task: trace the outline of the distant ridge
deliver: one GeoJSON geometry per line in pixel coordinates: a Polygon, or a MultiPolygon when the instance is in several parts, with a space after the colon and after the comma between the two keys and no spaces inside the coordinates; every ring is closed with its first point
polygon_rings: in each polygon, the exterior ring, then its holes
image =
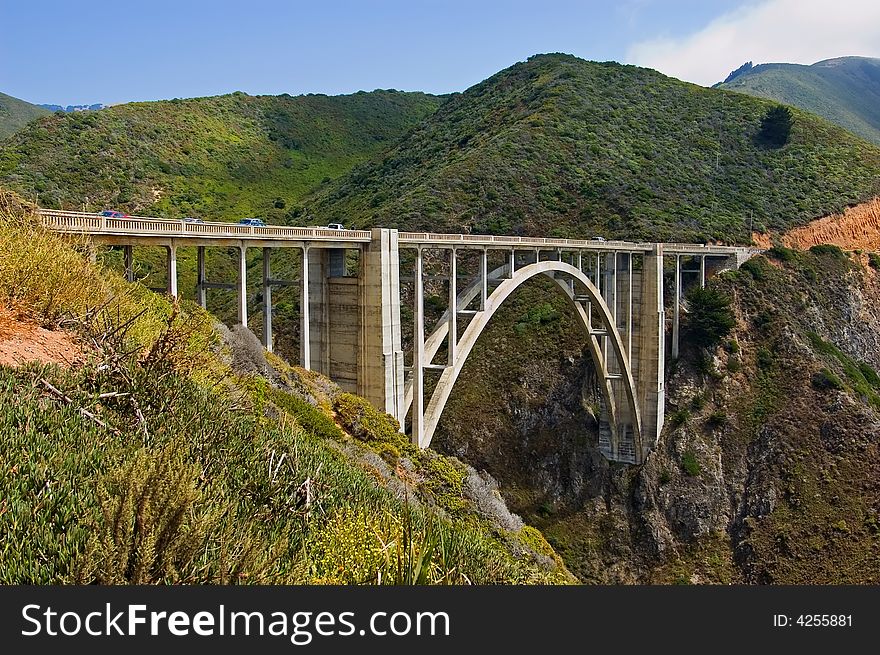
{"type": "Polygon", "coordinates": [[[28,123],[38,117],[48,114],[48,111],[38,106],[2,93],[0,93],[0,141],[21,129],[28,123]]]}
{"type": "Polygon", "coordinates": [[[750,66],[751,62],[731,73],[725,81],[714,86],[791,105],[819,115],[872,142],[880,144],[880,59],[861,57],[841,57],[821,61],[809,66],[797,64],[773,63],[750,66]]]}
{"type": "Polygon", "coordinates": [[[95,104],[83,105],[71,105],[63,106],[55,104],[40,104],[38,106],[52,112],[60,111],[68,113],[83,111],[95,111],[103,109],[107,107],[107,105],[100,103],[93,103],[95,104]]]}

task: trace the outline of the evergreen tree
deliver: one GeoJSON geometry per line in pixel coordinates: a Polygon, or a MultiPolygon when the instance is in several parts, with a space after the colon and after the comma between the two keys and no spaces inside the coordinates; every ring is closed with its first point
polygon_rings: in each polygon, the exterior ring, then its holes
{"type": "Polygon", "coordinates": [[[788,141],[793,121],[793,117],[791,111],[788,107],[782,105],[778,105],[768,110],[762,120],[759,138],[764,142],[773,147],[783,147],[788,141]]]}
{"type": "Polygon", "coordinates": [[[693,287],[687,294],[689,309],[686,327],[688,341],[700,347],[711,347],[720,342],[722,338],[728,335],[735,325],[735,320],[731,305],[731,299],[727,294],[712,288],[693,287]]]}

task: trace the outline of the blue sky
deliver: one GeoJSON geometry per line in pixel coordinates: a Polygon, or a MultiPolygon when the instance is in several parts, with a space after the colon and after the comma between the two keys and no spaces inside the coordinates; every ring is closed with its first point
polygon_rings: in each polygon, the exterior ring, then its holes
{"type": "MultiPolygon", "coordinates": [[[[566,52],[588,59],[636,62],[676,74],[676,52],[688,51],[687,63],[702,58],[705,81],[690,73],[691,80],[703,83],[715,81],[750,57],[737,53],[720,53],[716,64],[698,50],[712,47],[712,25],[740,18],[760,6],[783,4],[792,0],[624,0],[617,2],[562,0],[497,1],[335,0],[328,2],[257,0],[242,2],[191,0],[139,2],[84,0],[77,2],[0,0],[0,24],[5,25],[0,43],[0,91],[32,102],[68,104],[127,101],[212,95],[239,90],[252,94],[343,93],[380,88],[441,92],[460,91],[515,62],[539,52],[566,52]]],[[[749,31],[748,21],[738,29],[749,31]]]]}

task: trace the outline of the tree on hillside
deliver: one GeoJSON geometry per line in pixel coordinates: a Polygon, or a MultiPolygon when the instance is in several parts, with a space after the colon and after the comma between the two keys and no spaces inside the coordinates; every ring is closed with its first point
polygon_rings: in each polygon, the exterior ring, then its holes
{"type": "Polygon", "coordinates": [[[712,288],[693,287],[687,292],[688,314],[686,325],[686,339],[698,347],[711,347],[716,345],[735,327],[735,320],[731,305],[731,299],[727,294],[712,288]]]}
{"type": "Polygon", "coordinates": [[[788,107],[781,105],[777,105],[767,111],[761,122],[761,129],[758,136],[761,141],[773,147],[781,147],[787,143],[793,122],[793,117],[791,111],[788,107]]]}

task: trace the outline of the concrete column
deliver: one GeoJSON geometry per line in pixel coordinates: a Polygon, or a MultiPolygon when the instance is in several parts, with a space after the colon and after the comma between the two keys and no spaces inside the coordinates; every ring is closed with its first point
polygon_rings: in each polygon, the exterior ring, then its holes
{"type": "Polygon", "coordinates": [[[269,352],[273,352],[272,323],[272,292],[270,283],[271,275],[271,248],[264,246],[262,257],[263,289],[262,287],[263,309],[263,345],[269,352]]]}
{"type": "Polygon", "coordinates": [[[632,354],[632,341],[633,319],[633,253],[629,252],[627,257],[628,261],[628,266],[627,277],[628,283],[627,306],[627,356],[631,362],[632,354]]]}
{"type": "Polygon", "coordinates": [[[167,255],[166,265],[167,279],[167,293],[174,298],[178,297],[177,261],[176,256],[176,245],[171,245],[166,247],[167,255]]]}
{"type": "Polygon", "coordinates": [[[680,339],[679,335],[680,325],[681,281],[681,256],[676,254],[675,259],[674,286],[674,307],[672,333],[671,358],[676,360],[679,356],[679,349],[680,339]]]}
{"type": "Polygon", "coordinates": [[[488,287],[488,264],[487,266],[488,251],[484,248],[481,253],[480,266],[481,290],[479,310],[483,311],[486,306],[488,287]]]}
{"type": "Polygon", "coordinates": [[[373,405],[395,417],[403,427],[405,421],[404,398],[404,366],[401,335],[398,230],[376,229],[371,230],[371,241],[361,253],[360,280],[360,329],[358,363],[358,394],[368,399],[373,405]]]}
{"type": "Polygon", "coordinates": [[[310,310],[309,306],[310,302],[309,289],[309,245],[304,243],[302,253],[301,288],[300,316],[301,320],[301,333],[300,337],[301,345],[301,364],[304,369],[311,370],[311,359],[310,310]]]}
{"type": "Polygon", "coordinates": [[[611,283],[613,292],[613,298],[612,313],[614,321],[614,326],[616,330],[618,326],[618,256],[616,250],[612,255],[612,279],[611,283]]]}
{"type": "Polygon", "coordinates": [[[123,246],[123,251],[125,278],[128,282],[134,282],[133,255],[133,246],[129,245],[123,246]]]}
{"type": "Polygon", "coordinates": [[[205,246],[197,246],[197,283],[196,288],[197,302],[202,308],[206,308],[206,289],[205,285],[206,281],[206,275],[205,246]]]}
{"type": "Polygon", "coordinates": [[[706,273],[705,264],[706,258],[703,254],[700,258],[700,287],[705,288],[706,277],[706,273]]]}
{"type": "MultiPolygon", "coordinates": [[[[333,342],[331,314],[331,306],[330,249],[309,246],[308,256],[308,274],[309,334],[310,369],[332,378],[331,369],[331,346],[333,342]]],[[[349,360],[351,377],[356,377],[356,351],[349,360]]],[[[338,316],[336,322],[337,327],[347,320],[350,324],[351,319],[338,316]]],[[[340,259],[338,254],[336,258],[338,272],[340,259]]],[[[349,307],[352,311],[357,312],[356,307],[349,307]]],[[[358,304],[348,302],[349,306],[358,304]]],[[[337,288],[337,292],[342,290],[337,288]]]]}
{"type": "Polygon", "coordinates": [[[583,270],[583,251],[578,250],[577,255],[577,266],[578,270],[582,272],[583,270]]]}
{"type": "Polygon", "coordinates": [[[594,273],[595,277],[595,281],[594,283],[596,287],[601,293],[600,277],[600,271],[601,253],[597,253],[595,261],[595,269],[594,273]]]}
{"type": "Polygon", "coordinates": [[[247,327],[248,316],[247,299],[247,279],[246,256],[246,246],[242,245],[239,249],[238,259],[239,269],[237,289],[237,315],[238,321],[242,326],[247,327]]]}
{"type": "MultiPolygon", "coordinates": [[[[458,297],[457,290],[457,253],[454,247],[450,250],[449,265],[449,296],[447,348],[448,350],[448,365],[453,366],[455,361],[458,336],[457,321],[457,317],[458,313],[457,308],[458,297]]],[[[511,257],[511,267],[513,264],[511,257]]]]}
{"type": "Polygon", "coordinates": [[[509,263],[509,277],[513,277],[516,268],[515,259],[515,249],[510,250],[509,263]]]}
{"type": "Polygon", "coordinates": [[[422,251],[419,246],[416,255],[414,281],[414,337],[413,374],[412,435],[412,442],[417,445],[421,445],[424,439],[424,320],[423,279],[423,264],[422,251]]]}
{"type": "MultiPolygon", "coordinates": [[[[642,427],[641,444],[635,444],[632,454],[632,463],[640,463],[656,443],[663,426],[664,420],[665,387],[664,383],[665,355],[664,307],[663,294],[663,261],[662,244],[655,244],[652,251],[645,253],[642,278],[638,379],[636,383],[641,414],[642,427]]],[[[622,461],[627,461],[629,453],[621,452],[622,461]]]]}

